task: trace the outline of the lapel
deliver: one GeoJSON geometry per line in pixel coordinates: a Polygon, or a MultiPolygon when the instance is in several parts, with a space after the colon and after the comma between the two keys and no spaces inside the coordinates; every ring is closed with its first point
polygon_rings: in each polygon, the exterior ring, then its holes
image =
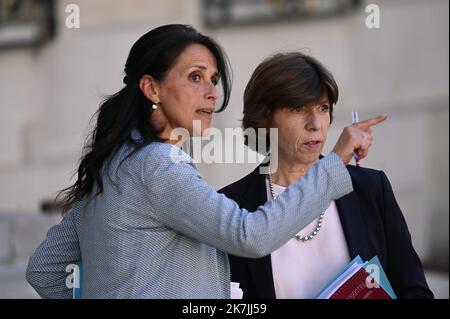
{"type": "MultiPolygon", "coordinates": [[[[276,299],[275,290],[273,282],[273,278],[270,255],[256,259],[245,259],[249,268],[251,277],[252,284],[258,294],[259,298],[276,299]]],[[[265,176],[259,173],[259,165],[252,173],[248,189],[243,195],[241,199],[242,201],[242,206],[251,211],[255,211],[260,206],[267,202],[267,193],[265,180],[265,176]]]]}
{"type": "MultiPolygon", "coordinates": [[[[359,254],[363,260],[365,260],[370,257],[367,251],[366,238],[364,230],[365,229],[364,225],[363,212],[356,192],[354,191],[335,201],[347,244],[349,250],[350,258],[353,259],[359,254]]],[[[350,169],[348,173],[352,173],[350,169]]]]}
{"type": "Polygon", "coordinates": [[[267,200],[267,194],[265,182],[265,175],[259,173],[259,166],[251,173],[249,182],[248,187],[243,194],[241,198],[241,207],[245,208],[250,211],[255,211],[259,206],[264,204],[267,200]]]}

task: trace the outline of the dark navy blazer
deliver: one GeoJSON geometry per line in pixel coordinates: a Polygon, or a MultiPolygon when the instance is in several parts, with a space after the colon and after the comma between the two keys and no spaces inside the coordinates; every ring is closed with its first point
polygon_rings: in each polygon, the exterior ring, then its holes
{"type": "MultiPolygon", "coordinates": [[[[358,255],[365,261],[377,255],[398,298],[434,298],[426,282],[422,265],[420,260],[412,245],[411,238],[406,222],[394,196],[390,183],[383,171],[347,165],[355,191],[335,201],[347,243],[351,260],[358,255]]],[[[244,292],[244,299],[265,298],[271,299],[275,297],[270,255],[256,259],[245,258],[229,255],[231,270],[231,280],[239,283],[244,292]]],[[[257,167],[253,172],[236,182],[227,186],[219,191],[238,203],[240,207],[253,211],[267,201],[265,175],[260,174],[257,167]]]]}

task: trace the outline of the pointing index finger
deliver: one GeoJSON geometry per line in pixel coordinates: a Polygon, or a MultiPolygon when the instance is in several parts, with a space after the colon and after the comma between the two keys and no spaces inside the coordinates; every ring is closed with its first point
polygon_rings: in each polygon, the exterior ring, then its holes
{"type": "Polygon", "coordinates": [[[377,116],[377,117],[362,121],[356,124],[356,126],[362,129],[367,129],[380,123],[386,120],[387,116],[386,112],[385,114],[377,116]]]}

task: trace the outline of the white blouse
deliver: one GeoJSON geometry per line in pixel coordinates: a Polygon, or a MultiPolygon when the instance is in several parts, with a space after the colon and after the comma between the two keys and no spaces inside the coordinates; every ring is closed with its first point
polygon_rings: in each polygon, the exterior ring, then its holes
{"type": "MultiPolygon", "coordinates": [[[[284,245],[271,254],[271,260],[275,291],[277,299],[308,299],[315,298],[324,287],[350,262],[350,258],[346,241],[336,206],[333,200],[330,205],[326,210],[324,216],[321,229],[313,239],[306,242],[302,242],[293,238],[284,245]]],[[[298,233],[302,235],[306,235],[313,231],[317,224],[317,219],[311,223],[298,233]]],[[[273,184],[275,196],[277,196],[285,190],[285,187],[275,184],[273,184]]],[[[266,178],[267,199],[272,199],[268,181],[266,178]]]]}

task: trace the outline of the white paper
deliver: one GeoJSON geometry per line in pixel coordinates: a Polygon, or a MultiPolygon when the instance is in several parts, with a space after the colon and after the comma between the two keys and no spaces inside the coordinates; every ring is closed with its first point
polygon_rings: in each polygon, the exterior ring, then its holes
{"type": "Polygon", "coordinates": [[[240,287],[240,283],[235,282],[231,282],[230,287],[231,285],[231,299],[242,299],[243,297],[243,291],[240,287]]]}

